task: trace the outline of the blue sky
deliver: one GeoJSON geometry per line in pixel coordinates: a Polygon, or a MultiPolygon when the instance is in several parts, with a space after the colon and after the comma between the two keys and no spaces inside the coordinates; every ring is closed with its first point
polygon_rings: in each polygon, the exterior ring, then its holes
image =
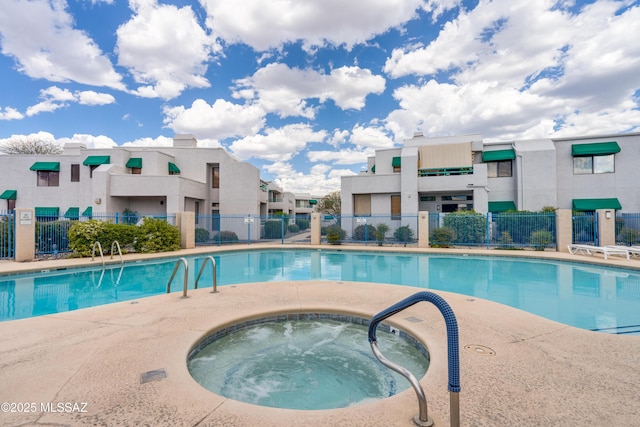
{"type": "Polygon", "coordinates": [[[79,142],[98,148],[126,145],[169,146],[175,133],[193,133],[203,147],[221,147],[260,168],[263,179],[279,183],[286,191],[323,195],[340,187],[340,176],[358,174],[376,149],[398,147],[417,130],[429,136],[481,133],[488,141],[640,132],[640,5],[638,1],[505,0],[485,1],[432,0],[227,0],[176,1],[134,0],[0,0],[0,143],[22,135],[58,142],[79,142]]]}

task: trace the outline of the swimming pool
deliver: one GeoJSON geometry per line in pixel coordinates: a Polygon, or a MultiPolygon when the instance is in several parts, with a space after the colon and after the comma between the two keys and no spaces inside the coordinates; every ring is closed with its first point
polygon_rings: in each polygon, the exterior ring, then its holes
{"type": "MultiPolygon", "coordinates": [[[[270,249],[222,252],[213,255],[217,264],[217,284],[221,286],[264,281],[317,280],[371,282],[413,286],[419,288],[454,292],[506,304],[568,325],[618,334],[640,334],[640,273],[635,271],[548,260],[511,257],[343,251],[331,250],[270,249]]],[[[167,283],[176,264],[176,259],[165,259],[92,269],[77,269],[0,277],[0,321],[24,318],[141,298],[166,292],[167,283]]],[[[192,288],[206,254],[187,258],[189,265],[189,287],[192,288]]],[[[212,283],[212,273],[209,265],[200,279],[199,288],[212,283]]],[[[173,291],[182,291],[181,269],[172,286],[173,291]]]]}

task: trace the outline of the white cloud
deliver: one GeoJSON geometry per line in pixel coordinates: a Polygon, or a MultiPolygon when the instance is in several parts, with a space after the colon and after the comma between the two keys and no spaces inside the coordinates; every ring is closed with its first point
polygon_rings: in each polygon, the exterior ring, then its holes
{"type": "Polygon", "coordinates": [[[27,108],[26,115],[33,116],[43,112],[52,112],[60,108],[67,107],[71,101],[86,105],[102,105],[114,103],[115,99],[112,95],[104,93],[99,93],[92,91],[77,91],[74,93],[67,89],[62,89],[56,86],[52,86],[40,91],[40,97],[43,101],[27,108]]]}
{"type": "Polygon", "coordinates": [[[139,147],[169,147],[173,146],[173,138],[163,136],[159,136],[155,138],[146,137],[123,143],[122,146],[139,147]]]}
{"type": "MultiPolygon", "coordinates": [[[[582,122],[582,117],[594,117],[594,126],[599,116],[612,120],[604,128],[619,131],[628,130],[633,108],[639,108],[633,94],[640,86],[640,44],[628,42],[629,34],[640,34],[640,6],[628,7],[632,1],[598,1],[575,13],[557,7],[553,1],[515,2],[502,0],[490,2],[482,2],[472,11],[464,12],[446,25],[435,40],[427,46],[414,46],[395,50],[385,65],[385,71],[395,78],[409,75],[434,76],[417,84],[406,84],[393,92],[401,108],[388,114],[385,127],[395,133],[397,141],[417,129],[429,134],[455,134],[481,132],[485,137],[503,139],[547,137],[560,128],[566,130],[573,119],[582,122]],[[438,72],[453,71],[448,80],[441,82],[438,72]]],[[[574,124],[573,131],[587,128],[574,124]]]]}
{"type": "Polygon", "coordinates": [[[104,93],[98,93],[94,91],[77,91],[76,94],[77,99],[80,104],[87,105],[105,105],[114,103],[115,99],[112,95],[104,93]]]}
{"type": "Polygon", "coordinates": [[[260,131],[264,125],[264,120],[265,113],[263,109],[255,105],[237,105],[219,98],[214,104],[210,105],[200,98],[192,103],[190,109],[182,106],[174,107],[164,107],[165,116],[164,123],[176,133],[192,133],[198,138],[206,138],[223,139],[229,137],[253,135],[260,131]]]}
{"type": "Polygon", "coordinates": [[[360,149],[375,149],[394,148],[394,141],[387,135],[387,131],[381,127],[356,125],[352,130],[351,143],[360,149]]]}
{"type": "Polygon", "coordinates": [[[3,54],[15,58],[19,71],[32,78],[60,82],[72,81],[95,86],[104,86],[122,90],[124,86],[121,81],[121,76],[116,73],[110,61],[101,51],[97,44],[82,31],[73,28],[73,18],[65,9],[67,5],[65,1],[27,0],[3,0],[0,12],[0,40],[3,54]]]}
{"type": "Polygon", "coordinates": [[[14,108],[10,107],[3,107],[5,108],[0,108],[0,120],[19,120],[24,118],[24,115],[14,108]]]}
{"type": "Polygon", "coordinates": [[[300,151],[306,147],[308,143],[321,142],[326,136],[326,131],[314,131],[309,124],[290,124],[277,129],[273,128],[266,128],[265,133],[246,137],[235,141],[229,147],[233,153],[235,155],[242,160],[247,160],[251,158],[257,158],[275,161],[287,161],[300,151]]]}
{"type": "Polygon", "coordinates": [[[355,172],[347,169],[334,169],[324,164],[314,165],[306,174],[295,170],[290,163],[283,161],[277,161],[263,168],[278,177],[273,181],[286,191],[296,193],[303,193],[321,196],[340,189],[341,182],[340,177],[344,175],[355,175],[355,172]]]}
{"type": "Polygon", "coordinates": [[[379,94],[384,91],[386,82],[382,76],[375,75],[369,70],[356,67],[342,67],[331,70],[330,74],[326,74],[310,69],[291,68],[285,64],[275,63],[260,69],[252,76],[248,78],[237,80],[234,90],[234,97],[255,100],[268,112],[274,112],[282,117],[293,116],[299,116],[311,119],[316,116],[316,108],[308,104],[307,99],[318,99],[321,104],[331,98],[340,109],[352,109],[361,110],[365,105],[365,98],[370,94],[379,94]]]}
{"type": "Polygon", "coordinates": [[[348,149],[343,149],[341,150],[328,151],[323,150],[319,151],[310,151],[307,155],[308,159],[313,162],[329,162],[336,164],[346,165],[364,163],[367,161],[367,157],[374,155],[374,150],[366,150],[364,151],[348,149]]]}
{"type": "Polygon", "coordinates": [[[190,6],[179,8],[173,5],[160,5],[154,0],[131,0],[130,4],[135,14],[132,19],[120,26],[117,31],[117,42],[118,64],[129,68],[136,82],[144,85],[131,93],[144,97],[158,97],[171,100],[187,88],[205,88],[211,85],[204,76],[207,68],[206,63],[210,60],[213,53],[220,48],[214,41],[200,26],[193,11],[190,6]]]}
{"type": "Polygon", "coordinates": [[[200,0],[208,14],[207,24],[213,31],[215,35],[229,43],[244,43],[259,51],[263,51],[301,40],[308,51],[328,45],[338,46],[344,45],[349,49],[356,44],[362,43],[395,27],[399,27],[414,17],[423,0],[353,0],[346,2],[342,0],[308,0],[304,1],[272,0],[267,2],[259,0],[200,0]]]}

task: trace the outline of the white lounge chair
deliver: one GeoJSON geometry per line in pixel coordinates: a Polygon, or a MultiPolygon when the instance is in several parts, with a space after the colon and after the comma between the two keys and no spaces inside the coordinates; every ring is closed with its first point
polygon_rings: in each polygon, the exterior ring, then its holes
{"type": "Polygon", "coordinates": [[[640,257],[640,246],[634,246],[614,245],[608,245],[607,248],[611,248],[623,250],[627,250],[631,256],[638,257],[640,257]]]}
{"type": "Polygon", "coordinates": [[[604,259],[608,259],[608,256],[613,255],[623,256],[630,260],[630,251],[626,248],[615,246],[603,246],[605,247],[589,245],[581,244],[568,244],[568,249],[571,254],[577,254],[588,255],[603,254],[604,259]]]}

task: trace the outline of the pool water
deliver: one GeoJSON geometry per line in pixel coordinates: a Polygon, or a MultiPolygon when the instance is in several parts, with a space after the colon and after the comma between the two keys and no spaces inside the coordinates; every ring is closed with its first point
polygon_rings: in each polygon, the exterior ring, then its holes
{"type": "MultiPolygon", "coordinates": [[[[280,322],[273,321],[240,329],[214,341],[195,353],[188,362],[189,371],[196,381],[208,390],[232,399],[263,406],[305,410],[343,408],[367,401],[389,397],[410,388],[408,380],[384,366],[375,359],[368,342],[367,329],[364,325],[328,319],[297,319],[280,322]]],[[[429,362],[426,355],[409,342],[391,333],[382,331],[377,336],[379,346],[386,357],[406,368],[418,378],[422,378],[426,372],[429,362]]]]}
{"type": "MultiPolygon", "coordinates": [[[[568,325],[611,333],[640,334],[640,275],[638,271],[548,260],[504,257],[338,251],[334,250],[255,250],[215,253],[218,286],[265,281],[318,280],[370,282],[404,285],[425,289],[448,291],[485,299],[515,307],[568,325]]],[[[167,283],[176,264],[176,259],[125,264],[104,269],[77,269],[0,277],[0,320],[4,321],[72,310],[121,301],[131,300],[166,292],[167,283]]],[[[206,255],[189,258],[189,287],[192,288],[206,255]]],[[[199,287],[212,286],[212,269],[209,262],[200,278],[199,287]]],[[[172,291],[181,292],[183,275],[181,266],[172,285],[172,291]]]]}

